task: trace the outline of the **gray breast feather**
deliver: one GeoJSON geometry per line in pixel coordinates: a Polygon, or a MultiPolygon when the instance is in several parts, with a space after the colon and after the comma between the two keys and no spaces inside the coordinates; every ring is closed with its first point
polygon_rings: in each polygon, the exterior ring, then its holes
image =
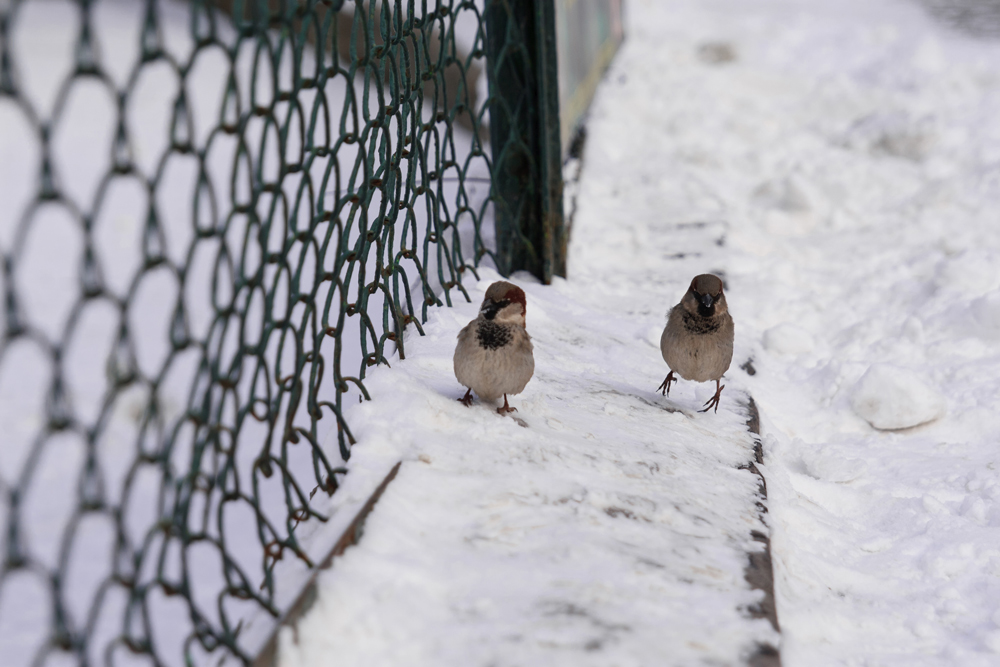
{"type": "Polygon", "coordinates": [[[487,322],[492,327],[501,327],[504,332],[490,331],[481,336],[479,328],[485,320],[476,319],[460,331],[453,361],[455,374],[460,384],[472,389],[483,401],[493,401],[505,395],[520,394],[534,373],[533,347],[529,336],[523,327],[514,324],[487,322]],[[479,341],[483,338],[492,344],[488,348],[479,341]],[[493,346],[500,339],[505,339],[504,344],[493,346]]]}
{"type": "Polygon", "coordinates": [[[719,379],[729,369],[733,355],[734,327],[732,319],[728,313],[710,318],[701,318],[711,321],[698,321],[680,307],[675,307],[670,313],[667,325],[663,332],[660,343],[662,355],[668,366],[685,380],[702,382],[719,379]]]}

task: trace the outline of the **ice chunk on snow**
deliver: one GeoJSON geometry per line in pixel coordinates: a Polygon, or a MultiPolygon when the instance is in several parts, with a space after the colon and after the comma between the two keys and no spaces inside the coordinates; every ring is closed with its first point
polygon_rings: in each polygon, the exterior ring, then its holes
{"type": "Polygon", "coordinates": [[[887,364],[878,363],[871,365],[855,387],[851,400],[853,410],[877,429],[887,430],[908,428],[940,418],[946,413],[945,398],[913,371],[887,364]]]}
{"type": "Polygon", "coordinates": [[[779,354],[795,355],[810,352],[816,345],[810,333],[799,327],[788,323],[783,323],[765,331],[763,337],[763,346],[769,351],[779,354]]]}

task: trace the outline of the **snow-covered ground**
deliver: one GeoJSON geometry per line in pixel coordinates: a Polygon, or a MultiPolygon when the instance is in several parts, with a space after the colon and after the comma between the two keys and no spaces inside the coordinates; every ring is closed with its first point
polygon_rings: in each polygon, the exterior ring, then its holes
{"type": "MultiPolygon", "coordinates": [[[[570,252],[571,279],[546,287],[523,275],[514,276],[528,293],[527,321],[535,344],[536,374],[523,394],[511,399],[526,427],[496,414],[492,405],[465,407],[456,401],[463,393],[452,372],[455,335],[478,312],[478,301],[496,274],[486,270],[472,292],[475,302],[433,312],[422,337],[408,331],[406,359],[372,373],[367,386],[374,399],[347,413],[358,442],[349,465],[358,472],[383,471],[400,458],[403,466],[366,522],[363,539],[321,575],[318,601],[296,628],[283,631],[281,651],[285,667],[327,664],[334,657],[344,665],[655,665],[738,664],[760,644],[777,643],[771,624],[747,613],[763,596],[746,582],[747,551],[760,549],[751,531],[767,532],[758,515],[757,476],[742,467],[753,458],[753,439],[746,429],[745,374],[735,368],[718,413],[695,414],[715,387],[682,382],[667,399],[655,392],[667,371],[658,348],[666,310],[681,297],[695,272],[726,269],[726,222],[698,216],[693,199],[675,216],[645,198],[619,198],[615,191],[646,188],[657,171],[656,155],[667,147],[654,133],[646,151],[613,160],[600,156],[630,133],[629,117],[595,118],[570,252]]],[[[738,364],[749,356],[746,341],[737,348],[738,364]]],[[[609,109],[620,102],[605,94],[599,107],[609,109]]]]}
{"type": "MultiPolygon", "coordinates": [[[[728,467],[746,453],[736,414],[740,386],[749,389],[761,406],[782,654],[785,667],[836,665],[994,665],[1000,662],[1000,166],[1000,45],[952,32],[904,0],[822,2],[818,0],[632,0],[627,42],[600,91],[592,113],[567,283],[528,287],[528,327],[535,338],[539,375],[514,402],[529,427],[458,405],[449,360],[454,333],[474,313],[474,305],[437,313],[408,360],[373,376],[377,400],[352,412],[363,438],[356,460],[403,457],[403,469],[372,515],[364,539],[325,575],[317,610],[284,639],[284,665],[322,664],[332,656],[347,664],[730,664],[739,643],[767,637],[766,629],[733,615],[733,603],[743,604],[735,539],[725,531],[748,528],[746,479],[728,467]],[[722,270],[737,328],[737,354],[718,416],[665,412],[652,390],[664,370],[654,343],[664,313],[694,272],[722,270]],[[705,646],[702,640],[724,626],[734,636],[705,646]],[[753,356],[754,376],[735,367],[753,356]],[[692,534],[700,535],[698,553],[686,550],[692,534]]],[[[707,396],[707,388],[686,385],[675,398],[686,407],[707,396]]]]}
{"type": "MultiPolygon", "coordinates": [[[[546,287],[518,275],[527,292],[527,322],[535,344],[536,374],[523,394],[510,398],[520,420],[498,416],[493,405],[462,406],[451,363],[456,333],[478,311],[478,302],[436,312],[425,328],[427,336],[407,339],[408,358],[373,374],[368,385],[374,400],[349,412],[358,442],[350,465],[360,470],[383,470],[400,457],[404,464],[366,522],[363,539],[321,575],[319,600],[295,631],[284,630],[282,665],[326,665],[333,655],[343,665],[554,665],[733,664],[759,644],[777,640],[767,620],[750,620],[745,610],[762,600],[743,578],[753,530],[766,530],[757,516],[757,476],[740,467],[753,458],[753,439],[746,430],[745,394],[730,385],[717,415],[692,413],[714,392],[714,385],[679,387],[668,400],[654,393],[666,372],[657,350],[667,292],[676,299],[687,287],[678,280],[659,280],[662,252],[635,257],[629,272],[595,262],[576,279],[546,287]]],[[[593,217],[579,222],[578,238],[613,246],[635,223],[612,227],[593,217]]],[[[497,274],[487,271],[472,292],[478,299],[497,274]]]]}
{"type": "MultiPolygon", "coordinates": [[[[422,339],[409,331],[407,359],[373,372],[369,388],[375,398],[347,414],[359,440],[347,482],[333,503],[342,509],[399,458],[404,465],[366,525],[365,538],[325,573],[315,611],[282,640],[284,665],[376,664],[735,664],[757,642],[778,641],[768,624],[745,614],[761,597],[742,578],[752,530],[760,530],[753,475],[737,468],[750,458],[751,441],[743,429],[745,389],[761,407],[782,654],[786,667],[837,665],[992,665],[1000,663],[1000,211],[1000,45],[949,31],[905,0],[631,0],[627,42],[600,90],[593,111],[570,253],[570,279],[545,288],[519,276],[528,293],[528,325],[536,344],[537,376],[513,402],[526,428],[479,405],[465,409],[450,368],[455,332],[475,314],[477,303],[434,312],[422,339]],[[695,273],[722,272],[737,327],[737,352],[718,414],[692,414],[711,388],[683,382],[669,400],[654,393],[666,370],[656,348],[665,313],[695,273]],[[754,376],[736,368],[752,356],[754,376]]],[[[43,207],[30,222],[16,276],[27,321],[51,341],[65,341],[68,398],[82,425],[97,419],[107,382],[104,361],[119,315],[105,302],[89,305],[75,334],[65,332],[66,316],[78,296],[82,233],[67,208],[43,207]]],[[[86,617],[108,566],[108,526],[84,526],[75,545],[60,541],[74,498],[44,491],[73,485],[84,459],[81,437],[51,438],[34,474],[47,483],[22,499],[31,557],[53,568],[64,552],[74,555],[67,602],[71,626],[86,617]]],[[[133,327],[140,335],[137,364],[149,375],[162,365],[177,287],[169,276],[138,278],[140,224],[149,202],[125,185],[111,190],[95,217],[94,242],[109,293],[122,296],[137,279],[133,327]]],[[[83,211],[93,207],[98,177],[108,170],[115,106],[106,86],[82,80],[52,138],[57,186],[83,211]]],[[[0,488],[16,485],[44,415],[52,362],[40,346],[21,341],[7,350],[0,368],[0,488]]],[[[78,22],[71,3],[24,3],[10,41],[28,97],[45,118],[69,69],[78,22]]],[[[0,248],[9,253],[37,182],[38,144],[22,111],[0,104],[0,152],[0,188],[0,248]]],[[[176,74],[154,66],[142,77],[127,116],[139,173],[149,176],[163,158],[176,74]]],[[[46,599],[48,579],[27,573],[7,579],[0,597],[0,645],[5,659],[44,640],[46,599]]],[[[122,394],[98,450],[110,504],[121,502],[144,393],[122,394]]],[[[95,10],[95,27],[113,86],[123,86],[134,62],[141,6],[103,1],[95,10]]],[[[169,257],[180,262],[191,248],[191,166],[172,157],[157,190],[169,257]]],[[[196,146],[208,140],[202,118],[216,117],[225,62],[206,51],[189,76],[196,146]]],[[[182,63],[192,56],[183,5],[164,4],[165,47],[182,63]]],[[[188,307],[196,337],[208,327],[210,269],[189,277],[188,307]]],[[[159,388],[174,419],[184,406],[192,368],[159,388]]],[[[156,516],[137,516],[129,529],[141,538],[156,516]]],[[[472,292],[478,298],[494,275],[487,270],[472,292]]],[[[136,493],[156,488],[156,480],[138,480],[136,493]]],[[[198,590],[212,605],[213,587],[198,590]]]]}
{"type": "Polygon", "coordinates": [[[1000,45],[970,39],[931,22],[918,5],[899,1],[822,3],[811,0],[745,3],[702,0],[687,2],[633,2],[629,45],[606,84],[594,117],[586,167],[604,172],[609,201],[599,204],[612,225],[617,203],[645,200],[649,225],[683,216],[726,221],[729,299],[744,349],[752,351],[757,374],[746,380],[763,413],[769,503],[784,665],[994,665],[1000,663],[1000,421],[997,377],[1000,367],[1000,45]]]}

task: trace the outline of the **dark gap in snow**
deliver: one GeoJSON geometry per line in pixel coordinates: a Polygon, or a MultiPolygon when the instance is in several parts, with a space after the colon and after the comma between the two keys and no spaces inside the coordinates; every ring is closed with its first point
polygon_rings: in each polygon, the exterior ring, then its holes
{"type": "MultiPolygon", "coordinates": [[[[780,632],[774,593],[774,578],[769,536],[758,531],[752,531],[751,537],[763,547],[760,551],[753,551],[748,554],[748,561],[745,572],[745,580],[750,584],[751,588],[763,591],[764,597],[762,601],[748,610],[752,618],[767,618],[776,632],[780,632]]],[[[748,395],[746,427],[748,431],[754,435],[754,460],[744,467],[760,478],[758,507],[761,521],[766,524],[765,520],[767,495],[766,482],[755,464],[763,464],[763,452],[760,437],[760,414],[753,397],[748,395]]],[[[748,667],[780,667],[781,663],[780,653],[777,648],[769,644],[758,644],[748,659],[748,667]]]]}

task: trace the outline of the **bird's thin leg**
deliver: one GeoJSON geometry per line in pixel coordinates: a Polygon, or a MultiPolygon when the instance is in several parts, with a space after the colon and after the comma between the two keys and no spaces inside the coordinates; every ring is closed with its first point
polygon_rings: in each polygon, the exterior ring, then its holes
{"type": "Polygon", "coordinates": [[[507,396],[508,395],[504,394],[504,406],[497,408],[497,412],[502,415],[505,415],[511,412],[517,411],[517,409],[513,407],[509,406],[507,396]]]}
{"type": "Polygon", "coordinates": [[[470,407],[473,400],[471,387],[470,387],[464,397],[457,399],[459,402],[463,403],[466,407],[470,407]]]}
{"type": "Polygon", "coordinates": [[[717,384],[717,390],[714,396],[707,401],[704,408],[698,412],[706,412],[714,406],[715,410],[713,410],[717,413],[718,404],[719,404],[721,395],[721,391],[725,388],[725,384],[720,386],[720,380],[716,380],[717,384]]]}
{"type": "Polygon", "coordinates": [[[663,395],[665,396],[669,395],[670,384],[677,381],[674,375],[673,370],[670,370],[664,381],[657,389],[656,391],[663,390],[663,395]]]}

